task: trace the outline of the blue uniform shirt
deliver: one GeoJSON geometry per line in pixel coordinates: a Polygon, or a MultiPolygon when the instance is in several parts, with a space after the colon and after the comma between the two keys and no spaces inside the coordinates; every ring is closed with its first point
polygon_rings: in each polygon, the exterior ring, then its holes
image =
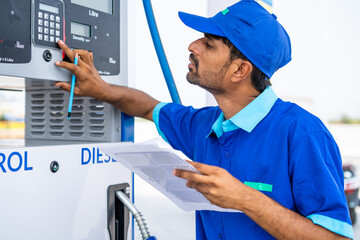
{"type": "MultiPolygon", "coordinates": [[[[156,106],[153,113],[153,119],[161,136],[176,149],[182,151],[186,156],[195,161],[224,168],[231,174],[242,182],[256,189],[286,207],[310,219],[316,224],[346,237],[353,238],[353,233],[345,196],[344,194],[342,164],[339,150],[332,136],[320,120],[295,104],[283,101],[276,96],[270,86],[264,92],[229,120],[225,120],[223,113],[218,107],[208,107],[200,109],[195,109],[176,104],[169,104],[161,103],[156,106]]],[[[196,235],[198,240],[207,239],[225,239],[229,240],[242,239],[275,239],[243,213],[234,213],[210,211],[196,211],[196,235]]]]}

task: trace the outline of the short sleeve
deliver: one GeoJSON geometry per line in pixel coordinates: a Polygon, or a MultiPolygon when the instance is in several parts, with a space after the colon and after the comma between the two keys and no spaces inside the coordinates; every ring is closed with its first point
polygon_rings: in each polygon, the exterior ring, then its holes
{"type": "Polygon", "coordinates": [[[349,238],[353,238],[353,232],[344,191],[344,182],[340,152],[335,142],[329,132],[319,131],[307,135],[302,139],[290,150],[289,173],[291,179],[293,192],[296,208],[301,215],[310,219],[316,224],[338,234],[349,238]]]}
{"type": "Polygon", "coordinates": [[[158,103],[154,109],[153,112],[153,120],[156,126],[158,132],[163,139],[167,142],[168,142],[167,138],[166,137],[160,128],[159,125],[160,112],[163,107],[169,103],[158,103]]]}
{"type": "Polygon", "coordinates": [[[160,103],[153,109],[153,120],[159,133],[174,149],[182,151],[185,155],[191,159],[194,159],[194,149],[196,144],[200,142],[199,140],[204,140],[210,130],[216,116],[221,113],[214,107],[210,107],[198,109],[194,109],[194,108],[172,103],[160,103]]]}

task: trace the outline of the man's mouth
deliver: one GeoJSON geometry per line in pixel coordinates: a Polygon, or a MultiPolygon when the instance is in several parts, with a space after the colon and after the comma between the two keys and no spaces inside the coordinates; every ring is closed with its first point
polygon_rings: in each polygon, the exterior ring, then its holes
{"type": "Polygon", "coordinates": [[[189,58],[190,63],[188,65],[189,70],[191,68],[195,68],[195,65],[193,61],[192,61],[190,57],[189,58]]]}
{"type": "Polygon", "coordinates": [[[194,53],[190,54],[189,59],[190,62],[188,66],[189,70],[191,68],[197,68],[198,63],[197,59],[196,59],[194,54],[192,54],[194,53]]]}

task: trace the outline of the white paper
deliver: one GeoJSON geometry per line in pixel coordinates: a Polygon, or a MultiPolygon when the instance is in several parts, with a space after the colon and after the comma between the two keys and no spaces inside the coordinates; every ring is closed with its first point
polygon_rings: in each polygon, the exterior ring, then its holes
{"type": "Polygon", "coordinates": [[[229,212],[239,212],[238,210],[228,209],[224,209],[211,204],[202,194],[193,189],[186,187],[186,180],[177,177],[172,174],[174,169],[180,169],[199,173],[196,169],[182,158],[177,155],[172,149],[161,147],[158,140],[154,140],[143,143],[131,144],[122,144],[102,147],[98,148],[104,153],[122,164],[150,184],[162,193],[179,207],[185,211],[200,210],[211,210],[229,212]]]}

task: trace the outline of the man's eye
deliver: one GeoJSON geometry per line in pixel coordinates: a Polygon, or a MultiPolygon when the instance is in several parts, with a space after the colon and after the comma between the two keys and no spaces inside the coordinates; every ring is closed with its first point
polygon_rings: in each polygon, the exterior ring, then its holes
{"type": "Polygon", "coordinates": [[[207,49],[208,48],[212,48],[212,44],[211,46],[208,42],[205,43],[207,49]]]}

